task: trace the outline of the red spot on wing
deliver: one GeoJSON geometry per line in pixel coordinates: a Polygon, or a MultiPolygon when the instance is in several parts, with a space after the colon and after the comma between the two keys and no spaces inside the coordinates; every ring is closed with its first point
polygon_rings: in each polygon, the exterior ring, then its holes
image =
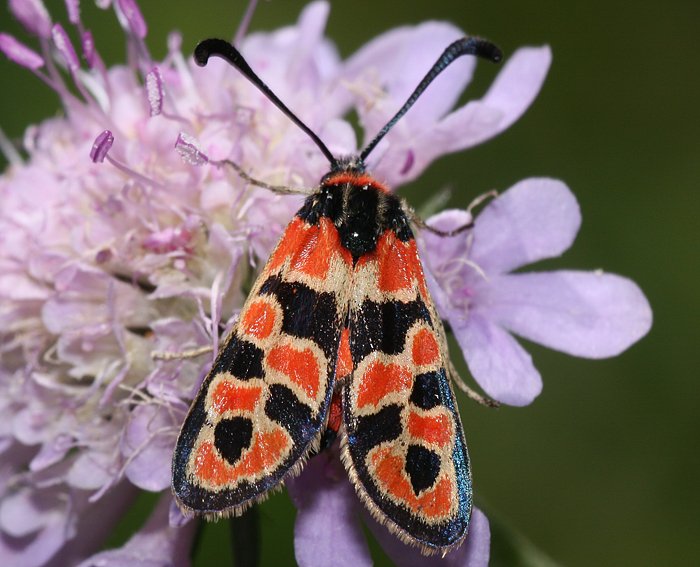
{"type": "Polygon", "coordinates": [[[423,491],[418,497],[414,493],[412,487],[405,473],[404,458],[394,455],[388,448],[378,451],[372,458],[375,467],[376,475],[382,488],[394,498],[404,503],[416,516],[425,516],[429,518],[444,518],[449,516],[453,499],[453,483],[447,478],[442,476],[431,490],[423,491]]]}
{"type": "Polygon", "coordinates": [[[194,458],[194,474],[197,479],[203,482],[219,486],[225,484],[229,481],[229,471],[230,467],[225,462],[218,454],[211,441],[206,441],[201,443],[194,458]]]}
{"type": "Polygon", "coordinates": [[[380,238],[377,247],[377,258],[379,273],[378,285],[380,290],[384,292],[396,292],[402,290],[410,290],[414,284],[414,265],[416,257],[412,258],[407,245],[398,239],[393,231],[387,230],[380,238]]]}
{"type": "Polygon", "coordinates": [[[231,485],[239,480],[263,475],[279,465],[291,444],[290,440],[280,426],[271,432],[256,433],[252,445],[234,467],[228,463],[221,457],[211,441],[205,441],[201,443],[194,458],[193,467],[195,477],[202,482],[216,486],[231,485]]]}
{"type": "Polygon", "coordinates": [[[233,469],[232,474],[232,480],[236,480],[241,477],[252,477],[258,475],[269,474],[270,470],[279,465],[287,449],[291,447],[291,441],[280,426],[272,431],[268,432],[262,432],[255,434],[253,443],[249,449],[233,469]]]}
{"type": "Polygon", "coordinates": [[[409,414],[408,423],[408,432],[412,437],[424,440],[428,443],[437,445],[441,447],[449,446],[451,442],[453,433],[451,421],[448,415],[442,414],[423,416],[413,411],[409,414]]]}
{"type": "Polygon", "coordinates": [[[276,316],[275,309],[267,301],[261,300],[257,300],[251,304],[247,310],[242,314],[241,321],[241,331],[246,334],[261,339],[267,338],[273,330],[276,316]]]}
{"type": "Polygon", "coordinates": [[[322,279],[326,278],[332,259],[339,256],[349,265],[351,261],[351,257],[348,251],[341,245],[338,231],[328,217],[322,217],[317,224],[308,226],[304,238],[298,241],[298,245],[292,254],[291,268],[317,278],[322,279]]]}
{"type": "Polygon", "coordinates": [[[283,265],[285,261],[300,245],[303,240],[305,231],[306,223],[300,218],[295,216],[287,227],[271,257],[268,262],[267,269],[273,271],[283,265]]]}
{"type": "Polygon", "coordinates": [[[289,345],[273,347],[267,355],[267,363],[269,367],[282,373],[288,377],[290,381],[302,389],[311,399],[315,399],[319,390],[321,379],[318,363],[314,353],[309,349],[298,350],[289,345]]]}
{"type": "Polygon", "coordinates": [[[245,411],[252,412],[260,397],[262,389],[262,386],[243,386],[230,380],[222,380],[216,385],[214,390],[211,395],[211,408],[219,414],[229,411],[245,411]]]}
{"type": "Polygon", "coordinates": [[[413,363],[417,366],[431,365],[436,363],[439,359],[439,345],[434,335],[430,330],[423,328],[418,331],[413,338],[412,351],[412,355],[413,363]]]}
{"type": "Polygon", "coordinates": [[[368,405],[372,405],[377,406],[380,401],[386,396],[394,392],[399,392],[407,390],[412,386],[412,373],[409,368],[393,363],[387,364],[377,361],[375,361],[370,364],[360,380],[358,388],[357,408],[360,409],[368,405]]]}
{"type": "Polygon", "coordinates": [[[335,376],[337,380],[350,374],[353,369],[353,365],[349,342],[349,328],[344,328],[342,332],[336,362],[335,376]]]}
{"type": "Polygon", "coordinates": [[[320,218],[317,224],[308,224],[296,216],[290,223],[270,259],[268,265],[268,271],[274,271],[284,264],[287,259],[291,260],[290,268],[316,278],[323,279],[327,276],[331,261],[335,258],[339,258],[348,265],[352,265],[352,258],[349,252],[341,245],[338,231],[330,220],[325,217],[320,218]]]}
{"type": "Polygon", "coordinates": [[[427,290],[415,240],[411,239],[406,242],[399,240],[393,230],[388,229],[380,236],[375,251],[360,258],[358,262],[358,266],[372,262],[377,262],[377,284],[380,291],[387,293],[393,293],[412,290],[417,286],[423,296],[427,298],[427,290]]]}

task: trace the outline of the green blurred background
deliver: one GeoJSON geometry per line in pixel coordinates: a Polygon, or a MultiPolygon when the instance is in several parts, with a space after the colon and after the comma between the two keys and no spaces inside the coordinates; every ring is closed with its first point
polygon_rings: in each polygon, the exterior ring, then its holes
{"type": "MultiPolygon", "coordinates": [[[[573,249],[563,258],[538,267],[601,268],[631,277],[643,288],[653,307],[655,322],[649,335],[618,358],[600,361],[579,360],[527,344],[544,379],[544,392],[529,408],[489,411],[460,398],[474,469],[477,503],[491,518],[494,531],[493,565],[516,565],[510,546],[529,555],[527,541],[556,563],[567,565],[697,565],[700,560],[698,409],[699,242],[698,237],[700,158],[700,3],[692,1],[634,2],[592,0],[578,3],[538,0],[397,2],[356,0],[333,2],[327,33],[346,57],[370,38],[392,27],[432,19],[450,20],[469,32],[490,38],[510,54],[521,45],[550,43],[555,58],[539,99],[520,121],[494,140],[472,150],[442,159],[402,192],[416,207],[440,188],[452,187],[451,206],[466,206],[474,196],[493,188],[501,190],[528,176],[544,175],[564,179],[575,193],[583,211],[583,225],[573,249]]],[[[206,36],[232,37],[246,2],[214,0],[156,2],[140,0],[149,26],[149,44],[155,57],[164,56],[166,33],[176,28],[183,32],[185,51],[206,36]]],[[[27,125],[56,113],[57,98],[27,72],[1,58],[0,124],[8,136],[17,140],[27,125]]],[[[292,507],[283,493],[261,507],[264,565],[292,565],[292,507]]],[[[83,13],[108,64],[123,60],[123,40],[112,16],[83,1],[83,13]]],[[[303,2],[295,0],[261,1],[251,28],[268,30],[294,22],[303,2]]],[[[197,565],[228,564],[225,524],[206,529],[197,551],[197,565]]],[[[497,70],[482,63],[464,100],[482,94],[497,70]]],[[[0,28],[27,39],[2,5],[0,28]]],[[[53,15],[65,22],[63,1],[48,0],[53,15]]],[[[529,553],[530,565],[544,565],[547,560],[529,553]]]]}

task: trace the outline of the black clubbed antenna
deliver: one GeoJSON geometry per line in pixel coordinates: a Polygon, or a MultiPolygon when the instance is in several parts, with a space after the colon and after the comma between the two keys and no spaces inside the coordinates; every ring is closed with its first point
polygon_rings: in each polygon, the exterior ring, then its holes
{"type": "Polygon", "coordinates": [[[502,58],[502,52],[497,46],[483,39],[471,37],[465,37],[455,41],[447,47],[410,96],[405,103],[392,119],[386,124],[372,141],[360,152],[360,157],[363,162],[381,140],[396,123],[413,105],[433,80],[455,60],[464,55],[474,55],[498,63],[502,58]]]}
{"type": "Polygon", "coordinates": [[[337,165],[337,160],[318,136],[295,115],[274,93],[258,76],[250,67],[238,50],[230,43],[221,39],[205,39],[195,47],[194,57],[196,62],[199,66],[205,66],[211,56],[217,56],[225,60],[235,67],[274,104],[312,139],[329,161],[333,170],[337,165]]]}

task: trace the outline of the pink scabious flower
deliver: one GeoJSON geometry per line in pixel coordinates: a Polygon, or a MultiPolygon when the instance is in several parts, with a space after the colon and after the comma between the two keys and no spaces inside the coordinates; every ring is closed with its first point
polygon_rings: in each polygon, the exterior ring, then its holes
{"type": "MultiPolygon", "coordinates": [[[[66,0],[68,27],[54,21],[41,0],[10,0],[10,11],[35,38],[36,48],[0,32],[0,51],[58,93],[65,114],[26,129],[21,153],[0,139],[11,165],[0,178],[0,508],[0,565],[186,565],[197,522],[185,522],[175,510],[169,492],[171,458],[177,430],[208,365],[200,359],[153,359],[154,351],[178,352],[208,344],[216,350],[220,337],[235,321],[249,283],[300,203],[298,197],[281,197],[250,186],[219,160],[232,159],[257,178],[274,184],[315,186],[328,165],[313,143],[255,89],[219,60],[202,69],[180,51],[180,37],[171,34],[165,59],[153,61],[144,41],[149,30],[135,0],[99,0],[98,7],[115,11],[129,47],[129,65],[106,68],[98,51],[99,40],[83,25],[78,0],[66,0]],[[147,523],[120,550],[98,551],[139,490],[164,492],[147,523]]],[[[464,239],[425,239],[426,266],[441,312],[451,323],[476,378],[489,393],[509,403],[524,403],[534,397],[533,371],[483,374],[487,359],[525,360],[501,327],[575,354],[605,357],[622,349],[644,333],[650,318],[645,300],[631,283],[608,276],[554,274],[538,289],[536,280],[508,274],[515,267],[566,249],[557,227],[536,220],[539,236],[525,226],[534,214],[555,215],[557,204],[539,193],[521,195],[510,207],[512,190],[490,204],[464,239]],[[564,341],[538,323],[546,310],[562,331],[567,330],[562,312],[605,331],[610,342],[597,349],[591,339],[564,341]],[[522,290],[518,305],[495,301],[522,290]],[[560,291],[547,306],[537,300],[548,290],[560,291]],[[521,213],[515,225],[506,214],[513,208],[521,213]]],[[[241,51],[275,91],[338,154],[352,153],[358,147],[353,128],[343,117],[354,108],[370,137],[388,120],[445,46],[464,33],[450,24],[434,22],[395,29],[375,39],[344,62],[323,32],[330,4],[316,1],[303,10],[297,24],[269,33],[239,34],[241,51]]],[[[460,60],[444,73],[374,152],[371,170],[394,187],[416,178],[436,158],[477,144],[503,131],[525,111],[539,91],[551,60],[548,47],[518,49],[510,58],[484,97],[452,110],[473,72],[474,61],[460,60]]],[[[370,564],[369,554],[356,524],[359,504],[332,452],[313,458],[291,488],[297,505],[296,552],[299,564],[370,564]],[[315,526],[328,524],[331,509],[334,540],[314,539],[315,526]]],[[[445,560],[452,565],[487,565],[489,552],[489,521],[475,510],[468,542],[445,560]]],[[[386,551],[400,563],[420,565],[427,561],[366,518],[386,551]]],[[[429,222],[438,227],[452,226],[467,213],[451,212],[429,222]]],[[[569,241],[578,226],[567,203],[569,241]]]]}

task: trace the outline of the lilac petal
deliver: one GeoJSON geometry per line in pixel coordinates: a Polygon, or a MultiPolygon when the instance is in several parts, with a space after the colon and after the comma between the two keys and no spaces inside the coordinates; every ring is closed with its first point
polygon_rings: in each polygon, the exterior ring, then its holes
{"type": "MultiPolygon", "coordinates": [[[[37,507],[35,501],[37,498],[33,491],[25,489],[8,495],[4,495],[0,507],[0,526],[3,532],[14,537],[22,537],[40,530],[44,525],[46,521],[45,514],[37,511],[37,507]]],[[[50,514],[52,510],[45,511],[50,514]]]]}
{"type": "Polygon", "coordinates": [[[130,461],[125,472],[128,479],[137,486],[143,489],[155,492],[163,490],[169,486],[171,481],[171,472],[170,467],[174,441],[175,427],[166,410],[158,406],[152,405],[140,406],[133,410],[122,441],[122,452],[130,461]]]}
{"type": "Polygon", "coordinates": [[[303,8],[298,18],[297,27],[298,38],[297,43],[294,49],[295,53],[288,72],[291,74],[297,74],[304,71],[300,65],[308,65],[309,58],[315,56],[314,51],[324,38],[324,34],[330,10],[330,5],[326,2],[312,2],[303,8]]]}
{"type": "Polygon", "coordinates": [[[2,528],[0,535],[0,565],[44,565],[74,534],[74,528],[65,500],[59,493],[49,490],[31,490],[26,489],[9,497],[4,497],[0,509],[0,524],[2,528]]]}
{"type": "Polygon", "coordinates": [[[123,16],[119,18],[124,28],[140,39],[144,39],[147,34],[147,26],[136,0],[117,0],[116,4],[117,10],[117,16],[123,16]]]}
{"type": "MultiPolygon", "coordinates": [[[[421,256],[429,266],[438,267],[457,258],[467,258],[469,250],[470,231],[463,231],[449,237],[444,237],[426,230],[420,233],[420,239],[424,252],[421,256]]],[[[473,222],[472,216],[466,210],[456,209],[448,209],[430,217],[426,220],[426,224],[432,228],[447,232],[454,230],[473,222]]]]}
{"type": "Polygon", "coordinates": [[[78,57],[68,35],[60,24],[56,23],[52,29],[52,37],[55,47],[62,56],[65,61],[70,72],[73,73],[78,70],[80,65],[78,57]]]}
{"type": "Polygon", "coordinates": [[[389,139],[390,147],[373,170],[378,175],[391,186],[395,187],[418,177],[432,161],[446,154],[470,148],[495,136],[513,124],[533,102],[542,85],[551,61],[551,52],[547,46],[538,48],[522,48],[511,57],[485,96],[479,100],[472,101],[448,115],[418,137],[415,132],[406,131],[399,123],[389,139]],[[415,164],[402,175],[407,153],[411,150],[415,155],[415,164]]]}
{"type": "Polygon", "coordinates": [[[530,107],[541,88],[551,63],[551,49],[547,46],[522,48],[516,51],[509,59],[483,98],[467,104],[444,119],[435,133],[435,139],[448,143],[444,150],[451,152],[460,151],[489,139],[512,125],[530,107]],[[495,110],[498,114],[498,120],[493,122],[489,119],[495,110]],[[443,138],[441,134],[447,134],[448,138],[443,138]],[[482,117],[486,118],[485,122],[480,121],[482,117]],[[469,106],[476,107],[473,111],[469,106]]]}
{"type": "Polygon", "coordinates": [[[112,146],[114,141],[114,137],[111,131],[105,130],[96,137],[90,152],[90,157],[94,163],[99,163],[103,162],[112,146]]]}
{"type": "Polygon", "coordinates": [[[174,500],[172,500],[169,507],[168,518],[168,523],[170,527],[176,528],[180,528],[184,526],[188,523],[194,520],[194,516],[190,515],[189,516],[185,515],[174,500]]]}
{"type": "Polygon", "coordinates": [[[301,475],[287,482],[289,492],[297,508],[297,516],[295,526],[295,554],[297,562],[301,567],[315,567],[319,565],[332,565],[342,567],[368,566],[372,564],[370,554],[357,518],[357,507],[359,503],[352,487],[336,456],[327,451],[310,459],[301,475]]]}
{"type": "Polygon", "coordinates": [[[117,473],[116,460],[116,456],[112,451],[102,452],[95,449],[82,451],[75,460],[70,468],[66,477],[66,481],[71,487],[87,490],[94,490],[98,489],[111,481],[117,473]]]}
{"type": "Polygon", "coordinates": [[[593,272],[558,271],[547,273],[508,274],[493,281],[487,292],[488,316],[513,332],[530,340],[575,356],[601,358],[614,356],[622,352],[646,334],[651,327],[652,313],[647,300],[637,285],[629,279],[612,274],[593,272]]]}
{"type": "Polygon", "coordinates": [[[0,50],[13,62],[31,70],[36,70],[44,66],[44,60],[39,54],[27,47],[12,36],[5,33],[0,33],[0,50]]]}
{"type": "Polygon", "coordinates": [[[28,31],[42,38],[48,39],[51,33],[51,18],[44,4],[41,0],[9,0],[9,8],[12,13],[22,24],[28,31]]]}
{"type": "MultiPolygon", "coordinates": [[[[343,74],[345,82],[379,80],[383,94],[378,104],[363,105],[361,100],[358,109],[366,136],[373,137],[393,116],[413,91],[426,73],[449,44],[465,34],[458,28],[446,22],[427,22],[418,26],[397,28],[381,35],[364,46],[347,61],[343,74]]],[[[401,127],[416,132],[432,127],[435,121],[445,115],[454,105],[471,78],[475,67],[475,58],[464,57],[454,64],[423,93],[410,112],[402,120],[401,127]]]]}
{"type": "Polygon", "coordinates": [[[50,440],[44,443],[39,451],[29,463],[29,469],[33,471],[41,470],[50,466],[58,462],[64,458],[67,452],[75,446],[75,443],[71,436],[64,433],[60,433],[50,440]]]}
{"type": "Polygon", "coordinates": [[[161,499],[147,522],[123,547],[99,553],[80,563],[78,567],[121,567],[125,565],[132,567],[186,567],[190,565],[190,548],[194,536],[196,532],[197,522],[192,522],[181,528],[170,527],[168,523],[168,517],[170,505],[172,499],[170,495],[164,495],[161,499]]]}
{"type": "Polygon", "coordinates": [[[486,274],[493,275],[506,272],[539,260],[558,256],[571,246],[580,227],[581,217],[577,201],[566,185],[560,181],[546,178],[531,178],[518,183],[490,203],[475,220],[474,239],[470,257],[486,274]]]}
{"type": "Polygon", "coordinates": [[[490,552],[490,526],[487,518],[479,509],[473,508],[471,517],[468,536],[461,546],[444,557],[422,555],[418,549],[403,543],[385,527],[372,520],[367,522],[368,526],[379,542],[383,549],[396,565],[404,567],[428,567],[442,565],[446,567],[488,567],[490,552]]]}
{"type": "MultiPolygon", "coordinates": [[[[90,504],[88,498],[88,493],[81,491],[73,491],[69,492],[70,506],[68,513],[72,523],[68,532],[64,534],[65,539],[70,537],[47,565],[53,567],[59,566],[76,565],[83,559],[103,548],[105,540],[113,533],[116,526],[133,504],[138,491],[129,483],[125,481],[117,484],[97,502],[90,504]]],[[[61,495],[64,501],[67,495],[64,491],[61,495]]]]}
{"type": "Polygon", "coordinates": [[[509,333],[473,308],[466,323],[453,321],[449,316],[448,319],[452,325],[455,337],[462,350],[472,376],[490,397],[507,404],[517,406],[523,406],[532,402],[542,390],[542,381],[539,373],[534,366],[530,356],[509,333]]]}

